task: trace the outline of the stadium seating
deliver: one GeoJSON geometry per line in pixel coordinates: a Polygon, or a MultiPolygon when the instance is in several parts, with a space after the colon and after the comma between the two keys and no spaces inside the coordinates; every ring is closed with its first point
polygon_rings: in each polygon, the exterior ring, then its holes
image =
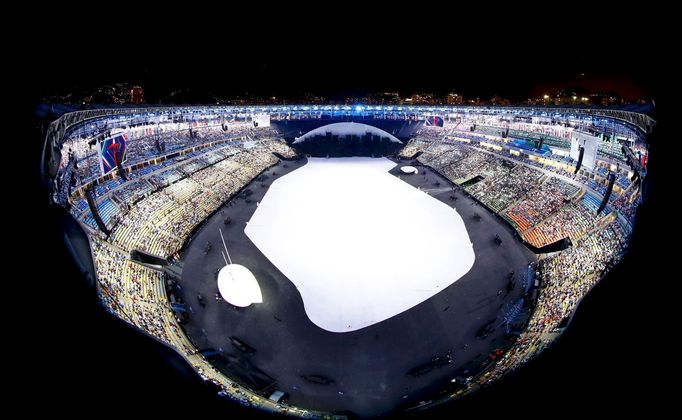
{"type": "Polygon", "coordinates": [[[507,218],[521,233],[555,213],[572,197],[579,191],[578,187],[556,178],[551,178],[539,186],[529,191],[526,197],[506,210],[503,216],[507,218]]]}
{"type": "MultiPolygon", "coordinates": [[[[270,401],[236,384],[207,362],[186,337],[172,311],[166,294],[163,274],[134,263],[127,258],[128,252],[135,249],[166,258],[176,253],[191,230],[224,202],[265,169],[278,161],[272,153],[276,152],[285,157],[294,157],[295,153],[283,142],[274,140],[257,140],[248,151],[229,146],[222,150],[211,150],[211,158],[203,159],[199,165],[185,164],[181,169],[187,176],[181,179],[174,173],[169,176],[162,166],[154,168],[162,172],[158,175],[151,169],[140,175],[150,177],[129,182],[114,192],[115,200],[131,208],[122,222],[117,225],[109,240],[105,241],[93,235],[91,242],[98,277],[98,293],[103,304],[110,312],[181,352],[203,378],[219,386],[223,394],[245,405],[256,406],[275,412],[312,418],[314,412],[270,401]],[[154,192],[149,180],[168,182],[154,192]]],[[[97,204],[106,223],[115,217],[117,206],[108,198],[97,204]]],[[[79,209],[83,200],[78,200],[79,209]]]]}
{"type": "MultiPolygon", "coordinates": [[[[310,417],[312,412],[271,402],[236,384],[205,360],[184,334],[170,306],[164,274],[137,264],[129,259],[130,252],[136,250],[173,260],[196,227],[266,169],[284,158],[293,158],[297,153],[277,137],[277,133],[270,128],[256,129],[246,124],[236,124],[227,131],[218,126],[195,127],[190,135],[188,128],[151,133],[141,129],[131,134],[125,165],[128,180],[124,182],[119,176],[102,175],[95,149],[76,136],[66,140],[65,146],[73,158],[64,160],[60,169],[62,177],[75,178],[74,189],[62,182],[56,195],[58,201],[71,203],[70,212],[94,232],[98,229],[80,188],[93,183],[99,215],[112,233],[106,239],[100,234],[90,235],[97,274],[98,293],[104,305],[110,312],[177,350],[189,361],[204,379],[221,387],[223,393],[245,405],[265,406],[268,410],[310,417]]],[[[549,165],[527,157],[510,154],[496,118],[479,117],[476,132],[469,131],[475,121],[461,121],[445,128],[425,127],[400,152],[400,157],[409,158],[421,151],[418,162],[434,169],[510,223],[527,243],[540,248],[565,238],[571,238],[571,246],[540,261],[535,272],[543,285],[528,324],[509,350],[490,366],[471,380],[471,384],[484,385],[530,359],[549,343],[582,298],[598,280],[606,268],[621,259],[641,196],[624,173],[618,173],[616,183],[625,193],[613,195],[605,211],[597,215],[609,170],[600,166],[592,173],[571,171],[572,159],[562,155],[548,156],[549,165]],[[494,143],[496,148],[483,148],[479,142],[494,143]],[[623,218],[610,216],[615,209],[623,218]]],[[[569,135],[573,128],[513,121],[509,126],[513,133],[544,137],[550,146],[570,147],[569,135]]],[[[600,153],[608,146],[600,144],[600,153]]]]}
{"type": "Polygon", "coordinates": [[[618,223],[613,222],[579,240],[569,249],[542,260],[539,265],[537,274],[541,279],[543,285],[535,309],[527,326],[513,345],[491,368],[472,380],[474,384],[483,385],[501,377],[511,370],[535,357],[539,352],[550,344],[556,333],[560,332],[562,323],[571,316],[572,312],[582,298],[597,282],[608,265],[617,263],[622,256],[625,248],[626,235],[618,223]]]}

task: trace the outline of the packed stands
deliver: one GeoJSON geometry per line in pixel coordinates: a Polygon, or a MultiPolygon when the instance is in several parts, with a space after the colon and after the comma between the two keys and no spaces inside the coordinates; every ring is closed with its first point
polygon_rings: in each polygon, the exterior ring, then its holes
{"type": "MultiPolygon", "coordinates": [[[[233,399],[244,405],[257,407],[273,412],[311,418],[325,418],[327,414],[298,408],[268,400],[234,382],[210,364],[186,337],[170,307],[163,274],[132,262],[127,256],[131,250],[139,250],[165,258],[172,257],[179,249],[192,230],[211,213],[264,170],[278,161],[273,152],[289,159],[297,156],[283,141],[264,139],[251,141],[246,147],[227,146],[199,156],[202,164],[182,163],[181,169],[166,170],[163,165],[145,173],[113,190],[111,194],[112,200],[105,198],[99,204],[105,222],[114,218],[109,208],[117,208],[113,200],[130,209],[125,218],[116,226],[107,241],[94,234],[91,238],[91,246],[97,270],[98,290],[102,303],[112,313],[179,351],[193,366],[204,380],[212,382],[221,388],[220,394],[233,399]],[[172,171],[180,172],[171,176],[164,175],[172,171]]],[[[87,209],[87,203],[80,199],[74,201],[77,209],[87,209]]]]}
{"type": "Polygon", "coordinates": [[[96,263],[100,297],[106,308],[119,317],[125,320],[158,339],[163,341],[181,351],[187,356],[197,352],[181,331],[170,308],[165,289],[163,274],[154,270],[146,268],[131,261],[122,252],[96,239],[92,241],[93,256],[96,263]]]}
{"type": "MultiPolygon", "coordinates": [[[[455,130],[447,127],[441,130],[431,127],[423,129],[406,146],[399,156],[406,158],[421,152],[418,161],[435,169],[455,183],[464,186],[465,190],[496,212],[521,231],[527,230],[560,209],[555,204],[562,202],[550,198],[554,196],[549,189],[550,197],[541,198],[542,192],[533,193],[537,185],[534,181],[544,181],[541,175],[536,177],[533,171],[518,168],[530,167],[538,169],[550,177],[565,180],[564,185],[582,185],[586,192],[583,205],[596,211],[607,190],[607,178],[612,171],[602,162],[592,172],[582,170],[575,174],[575,163],[569,156],[553,154],[539,158],[535,156],[508,152],[505,145],[506,140],[498,135],[482,134],[455,130]],[[528,221],[518,212],[501,212],[527,194],[532,194],[531,201],[542,207],[547,206],[547,212],[539,212],[528,221]],[[481,146],[492,142],[501,144],[496,150],[481,146]],[[508,161],[516,161],[524,165],[510,165],[508,161]],[[524,175],[518,176],[523,171],[524,175]]],[[[609,198],[609,203],[601,215],[609,214],[613,209],[622,212],[624,217],[632,223],[634,199],[630,201],[632,196],[630,179],[624,169],[614,169],[617,176],[615,188],[609,198]]],[[[549,235],[543,229],[530,233],[533,243],[544,243],[556,235],[549,235]]],[[[582,217],[577,223],[582,224],[582,217]]]]}
{"type": "Polygon", "coordinates": [[[507,171],[500,171],[493,177],[475,184],[468,189],[470,193],[493,210],[498,213],[521,198],[532,188],[538,185],[541,173],[535,170],[522,165],[510,166],[507,171]]]}
{"type": "Polygon", "coordinates": [[[144,179],[140,179],[127,182],[114,192],[112,196],[113,199],[120,204],[128,207],[131,206],[141,199],[149,195],[155,188],[151,183],[144,179]]]}
{"type": "Polygon", "coordinates": [[[234,399],[245,405],[255,406],[275,412],[292,414],[311,418],[316,413],[268,401],[233,382],[211,365],[197,350],[183,332],[178,320],[171,309],[166,290],[164,274],[137,264],[131,261],[119,250],[97,239],[92,239],[91,246],[97,269],[98,287],[101,302],[111,313],[135,326],[146,333],[176,349],[188,360],[205,380],[213,382],[221,388],[224,395],[234,399]]]}
{"type": "MultiPolygon", "coordinates": [[[[151,161],[151,165],[156,165],[155,160],[160,160],[162,164],[166,164],[168,156],[174,156],[183,151],[214,147],[214,143],[241,142],[252,138],[263,139],[276,138],[276,134],[270,128],[254,129],[252,125],[243,123],[226,125],[227,131],[221,125],[196,128],[191,131],[187,128],[172,130],[159,130],[151,135],[149,131],[140,131],[138,135],[133,135],[128,131],[129,139],[126,145],[126,153],[123,167],[131,171],[130,179],[157,170],[145,164],[151,161]],[[149,168],[140,172],[133,169],[142,164],[149,168]]],[[[70,189],[95,183],[95,192],[99,196],[114,188],[120,182],[118,177],[98,183],[95,182],[102,176],[97,149],[93,140],[89,142],[79,136],[74,136],[65,140],[64,147],[66,159],[62,159],[60,167],[62,183],[57,193],[57,200],[64,204],[70,195],[70,189]],[[73,176],[75,183],[70,184],[73,176]]]]}
{"type": "Polygon", "coordinates": [[[564,206],[557,212],[534,227],[522,233],[522,238],[535,247],[540,248],[565,238],[569,238],[572,240],[578,238],[594,225],[597,221],[596,210],[586,205],[584,200],[580,200],[579,202],[564,206]]]}
{"type": "Polygon", "coordinates": [[[490,383],[516,367],[528,361],[549,345],[566,324],[579,302],[598,281],[606,269],[620,260],[625,249],[626,235],[617,223],[613,222],[585,236],[575,243],[573,247],[542,260],[539,265],[538,272],[543,284],[533,313],[526,328],[508,351],[488,369],[483,372],[471,382],[478,385],[484,385],[490,383]]]}
{"type": "MultiPolygon", "coordinates": [[[[105,199],[100,201],[97,205],[98,211],[102,220],[108,228],[111,228],[118,220],[122,215],[121,211],[117,205],[110,200],[105,198],[105,199]]],[[[96,224],[92,215],[88,210],[84,219],[84,222],[94,228],[96,224]]]]}
{"type": "MultiPolygon", "coordinates": [[[[222,160],[209,164],[202,154],[182,161],[167,169],[163,168],[128,183],[125,188],[119,188],[113,192],[115,200],[131,208],[124,219],[114,227],[110,237],[111,243],[127,251],[140,250],[166,259],[177,253],[193,229],[228,199],[264,170],[278,161],[273,152],[292,157],[296,155],[283,142],[276,140],[249,141],[244,147],[227,146],[225,150],[213,149],[208,152],[222,160]]],[[[112,203],[109,199],[101,203],[112,203]]]]}
{"type": "Polygon", "coordinates": [[[503,214],[521,233],[555,213],[580,191],[578,187],[563,181],[557,178],[549,178],[548,180],[537,187],[529,191],[526,197],[508,208],[503,214]]]}

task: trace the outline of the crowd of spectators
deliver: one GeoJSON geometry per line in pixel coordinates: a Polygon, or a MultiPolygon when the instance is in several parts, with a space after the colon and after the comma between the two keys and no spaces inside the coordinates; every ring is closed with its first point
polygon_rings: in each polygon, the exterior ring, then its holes
{"type": "Polygon", "coordinates": [[[122,251],[99,239],[92,237],[91,246],[96,267],[100,300],[108,311],[179,351],[195,369],[204,380],[212,382],[221,389],[221,395],[234,399],[243,405],[256,407],[284,414],[291,414],[306,418],[317,418],[324,417],[324,413],[305,410],[270,401],[239,385],[220,372],[207,361],[187,338],[170,306],[163,273],[145,267],[129,260],[122,251]]]}
{"type": "Polygon", "coordinates": [[[519,232],[523,232],[555,213],[563,206],[567,204],[571,198],[579,192],[579,188],[557,178],[551,177],[536,188],[531,189],[522,200],[519,201],[504,211],[503,216],[513,224],[519,232]]]}
{"type": "Polygon", "coordinates": [[[641,203],[641,194],[639,188],[631,188],[613,201],[612,205],[624,216],[631,226],[634,224],[634,220],[637,209],[641,203]]]}
{"type": "MultiPolygon", "coordinates": [[[[421,163],[432,167],[452,181],[465,187],[468,192],[498,213],[528,195],[528,199],[514,212],[502,212],[501,215],[522,231],[527,230],[561,209],[563,201],[559,192],[549,187],[558,181],[552,181],[547,189],[548,196],[544,196],[542,191],[536,191],[538,177],[526,168],[530,166],[567,179],[563,186],[572,190],[576,183],[582,185],[587,198],[598,200],[607,192],[607,177],[613,171],[602,164],[593,171],[582,169],[576,173],[574,169],[575,163],[570,157],[559,154],[551,154],[538,159],[522,154],[509,153],[503,146],[506,142],[505,138],[459,130],[460,124],[451,124],[443,128],[425,127],[404,147],[400,157],[410,157],[420,152],[418,159],[421,163]],[[480,143],[499,144],[501,150],[481,147],[480,143]],[[519,165],[509,165],[509,161],[519,162],[519,165]]],[[[633,223],[636,206],[641,202],[637,188],[631,184],[625,168],[614,169],[618,187],[613,190],[609,198],[609,204],[602,216],[614,209],[619,211],[629,223],[633,223]]],[[[542,244],[566,232],[583,233],[583,229],[560,228],[554,229],[550,224],[534,232],[529,237],[533,244],[542,244]]],[[[599,207],[588,200],[587,207],[599,207]]],[[[585,221],[581,218],[577,218],[578,225],[585,221]]],[[[579,213],[583,209],[576,206],[579,213]]]]}
{"type": "Polygon", "coordinates": [[[127,250],[137,249],[165,258],[173,256],[180,248],[193,229],[224,202],[237,192],[266,168],[278,161],[272,152],[279,151],[289,154],[287,146],[283,142],[272,140],[255,141],[247,147],[240,150],[221,161],[205,168],[200,165],[192,167],[197,171],[189,173],[190,165],[183,165],[184,170],[174,168],[164,171],[160,176],[152,175],[150,181],[159,189],[134,205],[123,220],[112,232],[111,242],[127,250]],[[162,177],[170,171],[175,171],[172,177],[162,177]]]}
{"type": "Polygon", "coordinates": [[[532,189],[537,186],[542,175],[540,172],[523,165],[513,165],[504,170],[498,171],[496,175],[492,177],[487,177],[483,180],[474,184],[467,188],[468,192],[479,200],[498,213],[523,197],[532,189]]]}
{"type": "Polygon", "coordinates": [[[489,384],[532,358],[552,342],[566,325],[568,320],[579,302],[598,281],[610,265],[617,263],[622,256],[626,246],[626,235],[616,222],[611,223],[583,237],[570,248],[540,261],[537,274],[543,283],[533,312],[527,326],[509,350],[488,369],[472,380],[472,384],[483,385],[489,384]]]}
{"type": "MultiPolygon", "coordinates": [[[[248,148],[258,145],[272,152],[280,152],[285,157],[293,157],[293,152],[284,142],[267,140],[273,138],[274,130],[269,128],[247,129],[242,125],[224,130],[220,127],[209,127],[202,130],[193,130],[193,137],[213,142],[188,149],[184,152],[173,155],[168,159],[156,157],[146,164],[131,166],[126,170],[128,183],[116,174],[103,176],[94,186],[93,192],[100,215],[105,219],[106,226],[110,229],[118,222],[135,203],[153,192],[173,184],[187,176],[248,148]],[[225,137],[226,133],[232,136],[239,135],[237,142],[234,137],[225,137]]],[[[65,195],[68,192],[72,194],[70,198],[70,212],[93,228],[97,226],[85,199],[85,189],[71,188],[64,187],[57,192],[57,200],[66,200],[65,195]]],[[[135,141],[153,143],[158,136],[138,136],[135,141]]],[[[67,160],[64,167],[65,174],[73,172],[73,160],[67,160]]],[[[164,135],[178,137],[178,132],[172,131],[164,135]]],[[[73,144],[82,144],[85,142],[81,141],[73,144]]]]}
{"type": "Polygon", "coordinates": [[[573,240],[577,239],[591,228],[598,221],[598,217],[593,209],[585,204],[585,200],[578,200],[562,207],[555,213],[550,216],[539,224],[521,233],[522,238],[535,247],[540,248],[565,238],[569,238],[573,240]]]}
{"type": "MultiPolygon", "coordinates": [[[[127,130],[128,140],[126,144],[125,160],[124,167],[131,167],[147,161],[171,154],[178,151],[190,148],[195,148],[216,142],[235,141],[243,141],[252,138],[263,139],[275,137],[272,129],[268,128],[255,129],[251,123],[240,123],[236,124],[216,125],[202,127],[190,127],[186,124],[169,124],[172,128],[161,125],[154,129],[137,130],[133,129],[127,130]]],[[[102,176],[96,138],[85,138],[75,135],[65,140],[62,148],[63,158],[60,164],[60,168],[62,184],[58,189],[56,200],[62,204],[70,194],[72,189],[91,182],[102,176]],[[72,176],[76,182],[71,183],[72,176]]],[[[116,185],[105,185],[101,184],[96,187],[98,195],[104,194],[116,185]]]]}
{"type": "MultiPolygon", "coordinates": [[[[127,182],[102,183],[97,195],[108,196],[98,201],[98,207],[113,209],[102,212],[113,230],[107,241],[96,235],[91,238],[101,300],[111,312],[180,351],[204,379],[221,387],[223,393],[245,405],[261,406],[273,411],[316,418],[315,413],[268,401],[235,383],[219,372],[200,355],[184,335],[169,304],[164,275],[130,261],[126,255],[136,249],[165,258],[172,258],[198,224],[267,168],[279,160],[274,154],[291,159],[296,153],[283,142],[271,139],[273,133],[265,129],[242,134],[244,138],[239,144],[221,144],[135,170],[127,182]]],[[[618,261],[625,248],[627,234],[617,222],[601,223],[592,205],[580,197],[581,188],[521,163],[511,155],[507,158],[454,141],[447,141],[438,130],[425,130],[401,151],[401,156],[409,158],[420,151],[419,162],[432,167],[454,182],[464,185],[467,192],[512,222],[525,240],[538,248],[569,236],[574,244],[565,250],[541,260],[537,273],[543,285],[527,327],[508,351],[471,383],[486,384],[529,359],[550,342],[581,299],[610,265],[618,261]]],[[[633,188],[613,202],[615,207],[625,213],[628,206],[635,206],[639,196],[633,188]]],[[[87,204],[80,198],[73,201],[73,210],[83,221],[88,217],[87,204]]],[[[211,134],[192,135],[192,140],[215,141],[211,134]]],[[[143,157],[145,147],[134,152],[143,157]]]]}
{"type": "MultiPolygon", "coordinates": [[[[565,148],[570,148],[571,138],[574,132],[591,133],[603,131],[605,127],[598,127],[587,122],[548,121],[519,117],[510,118],[490,115],[474,115],[449,124],[451,135],[458,135],[458,132],[467,132],[478,133],[493,136],[517,138],[542,139],[547,145],[565,148]]],[[[619,143],[613,141],[608,137],[597,137],[598,154],[605,157],[614,157],[620,159],[624,157],[619,143]]]]}
{"type": "Polygon", "coordinates": [[[283,141],[263,139],[251,141],[247,147],[229,148],[229,155],[221,155],[223,159],[207,166],[194,166],[195,172],[187,173],[188,166],[183,167],[186,176],[136,201],[131,198],[151,189],[151,184],[144,178],[128,183],[126,188],[116,191],[116,196],[131,207],[127,215],[117,226],[108,241],[95,234],[91,240],[98,280],[100,299],[109,311],[180,351],[206,381],[212,382],[221,388],[220,394],[233,399],[244,405],[257,407],[282,414],[291,414],[306,418],[322,418],[327,414],[302,409],[271,401],[235,383],[205,360],[187,339],[171,309],[166,294],[163,274],[132,262],[125,255],[134,248],[163,257],[173,256],[193,228],[266,168],[277,162],[276,153],[286,158],[292,158],[296,155],[283,141]]]}
{"type": "MultiPolygon", "coordinates": [[[[627,189],[631,181],[626,168],[621,167],[613,171],[607,168],[607,163],[598,164],[592,172],[580,171],[576,175],[574,169],[577,162],[569,156],[562,154],[544,154],[541,159],[528,159],[527,157],[509,154],[509,158],[521,161],[575,180],[584,184],[590,182],[590,187],[601,193],[605,192],[608,173],[615,172],[616,176],[616,185],[622,190],[627,189]]],[[[462,131],[456,124],[446,127],[441,133],[441,138],[449,138],[467,139],[476,142],[484,142],[498,144],[502,146],[507,144],[509,140],[516,136],[520,138],[527,138],[526,134],[532,131],[523,131],[516,133],[510,131],[509,137],[503,137],[499,128],[493,129],[481,126],[474,133],[467,130],[462,131]]],[[[568,150],[570,146],[570,141],[555,138],[547,140],[545,144],[568,150]]],[[[612,156],[605,152],[599,152],[608,158],[616,157],[622,159],[623,155],[620,151],[620,147],[616,147],[618,153],[612,156]]],[[[427,134],[430,141],[438,140],[438,135],[432,131],[427,134]]],[[[546,127],[540,130],[551,131],[555,130],[546,127]]]]}
{"type": "Polygon", "coordinates": [[[448,145],[452,148],[454,146],[460,147],[461,159],[448,162],[437,168],[436,169],[453,182],[461,184],[478,176],[485,178],[493,178],[509,170],[504,164],[504,160],[498,157],[493,154],[474,149],[467,149],[457,145],[448,145]]]}
{"type": "Polygon", "coordinates": [[[109,311],[158,339],[174,347],[187,356],[197,352],[184,335],[178,325],[170,306],[169,300],[166,294],[164,275],[160,272],[144,267],[129,260],[123,252],[94,237],[91,242],[94,261],[97,272],[98,290],[102,302],[109,311]]]}

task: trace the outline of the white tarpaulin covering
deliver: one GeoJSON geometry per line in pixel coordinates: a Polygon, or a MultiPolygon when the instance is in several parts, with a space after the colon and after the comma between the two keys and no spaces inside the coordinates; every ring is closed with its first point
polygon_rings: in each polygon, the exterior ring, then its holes
{"type": "Polygon", "coordinates": [[[245,233],[274,265],[295,284],[301,294],[307,315],[313,323],[326,330],[334,332],[346,332],[360,329],[385,320],[407,310],[440,292],[467,273],[473,265],[475,257],[472,245],[462,219],[454,209],[388,173],[395,164],[388,159],[358,158],[312,158],[306,165],[274,181],[246,227],[245,233]]]}
{"type": "Polygon", "coordinates": [[[260,287],[257,281],[251,272],[246,267],[236,264],[228,264],[219,271],[217,284],[220,294],[227,302],[235,306],[242,307],[246,307],[254,303],[262,303],[262,296],[260,287]]]}

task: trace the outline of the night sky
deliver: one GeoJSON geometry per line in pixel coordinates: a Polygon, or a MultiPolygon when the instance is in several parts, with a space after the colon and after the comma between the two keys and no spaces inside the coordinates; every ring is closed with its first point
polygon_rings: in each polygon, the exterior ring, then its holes
{"type": "MultiPolygon", "coordinates": [[[[63,63],[40,81],[45,93],[61,94],[119,82],[139,84],[144,87],[148,101],[154,102],[167,97],[174,91],[183,91],[188,99],[204,102],[212,95],[222,97],[245,95],[264,97],[298,96],[307,92],[335,99],[347,96],[363,96],[371,92],[396,91],[403,95],[410,95],[415,92],[428,92],[439,94],[454,92],[470,97],[490,98],[495,94],[517,101],[567,87],[580,86],[590,91],[614,91],[627,99],[651,99],[649,69],[644,63],[625,67],[607,61],[599,51],[590,50],[570,58],[560,58],[551,50],[534,48],[523,51],[491,53],[471,47],[460,47],[454,57],[445,56],[445,51],[429,51],[421,46],[402,49],[356,45],[338,47],[312,44],[307,52],[287,47],[280,50],[263,50],[247,56],[226,53],[222,56],[208,48],[191,48],[192,54],[170,52],[172,60],[162,59],[145,51],[132,52],[119,61],[115,59],[106,64],[83,65],[97,61],[82,58],[63,63]]],[[[168,52],[160,55],[168,58],[168,52]]]]}
{"type": "Polygon", "coordinates": [[[560,26],[559,30],[548,35],[547,29],[523,25],[504,27],[472,24],[474,28],[465,28],[458,22],[435,24],[422,18],[419,23],[427,27],[424,32],[416,25],[408,23],[392,31],[384,24],[344,27],[331,31],[326,27],[292,25],[248,27],[242,32],[232,24],[209,25],[198,33],[192,30],[167,32],[159,22],[141,32],[124,31],[113,34],[98,32],[105,40],[89,37],[89,32],[77,27],[58,28],[60,39],[77,41],[67,57],[60,48],[49,48],[27,58],[36,64],[28,71],[33,73],[31,87],[38,97],[76,93],[109,84],[124,82],[144,86],[146,102],[172,102],[174,91],[183,102],[209,103],[214,98],[245,97],[297,97],[310,93],[336,100],[349,96],[360,97],[372,92],[395,91],[406,96],[416,92],[428,92],[440,95],[452,92],[487,100],[496,94],[516,102],[569,87],[582,87],[592,92],[614,92],[629,100],[652,99],[658,71],[650,48],[663,40],[640,25],[634,34],[620,35],[624,29],[608,29],[592,24],[583,24],[577,29],[560,26]],[[149,40],[140,44],[138,37],[149,40]]]}

